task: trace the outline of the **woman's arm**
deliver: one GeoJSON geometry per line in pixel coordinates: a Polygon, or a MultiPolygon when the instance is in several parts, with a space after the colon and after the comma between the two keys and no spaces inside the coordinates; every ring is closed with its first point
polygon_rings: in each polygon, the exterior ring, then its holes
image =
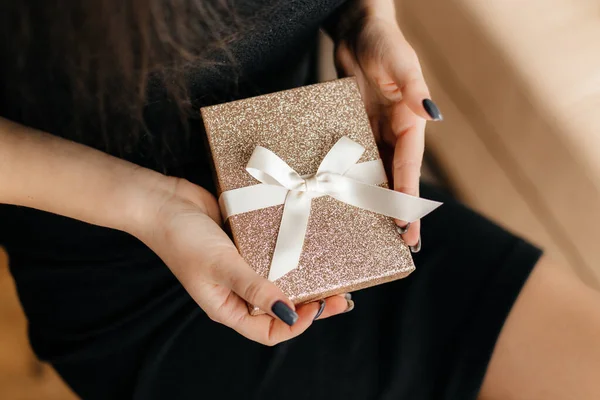
{"type": "Polygon", "coordinates": [[[173,192],[176,184],[173,179],[85,146],[26,127],[0,117],[0,203],[4,203],[30,207],[66,216],[97,225],[117,229],[139,236],[147,220],[173,192]]]}
{"type": "MultiPolygon", "coordinates": [[[[168,177],[85,146],[19,125],[0,118],[0,202],[30,207],[62,215],[90,223],[128,232],[142,241],[162,259],[194,299],[210,318],[234,329],[246,337],[261,343],[272,345],[298,335],[308,328],[320,307],[317,303],[295,307],[278,287],[252,270],[238,253],[233,243],[220,227],[220,214],[216,200],[209,192],[183,179],[168,177]],[[245,301],[254,304],[272,315],[249,316],[245,301]]],[[[327,301],[327,305],[320,318],[324,318],[344,311],[349,304],[343,296],[334,296],[327,301]]]]}
{"type": "MultiPolygon", "coordinates": [[[[349,0],[325,22],[324,28],[335,42],[335,60],[338,73],[343,76],[356,76],[374,133],[382,147],[382,156],[393,176],[394,189],[412,195],[418,195],[420,172],[424,149],[425,120],[442,120],[442,115],[431,98],[422,73],[417,55],[404,37],[396,19],[394,0],[349,0]]],[[[415,220],[402,236],[409,245],[420,248],[420,222],[415,220]]],[[[406,222],[396,221],[402,227],[406,227],[406,222]]]]}

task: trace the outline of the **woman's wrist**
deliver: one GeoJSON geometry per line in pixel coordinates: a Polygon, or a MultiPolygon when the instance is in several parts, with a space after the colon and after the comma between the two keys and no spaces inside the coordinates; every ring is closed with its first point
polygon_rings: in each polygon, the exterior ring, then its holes
{"type": "Polygon", "coordinates": [[[349,0],[342,5],[338,10],[327,19],[323,25],[324,29],[335,42],[342,40],[354,29],[361,25],[363,21],[372,18],[374,18],[396,22],[396,15],[395,4],[393,0],[349,0]]]}
{"type": "Polygon", "coordinates": [[[214,220],[217,224],[221,224],[221,214],[216,200],[210,192],[182,178],[170,177],[146,169],[140,168],[140,178],[135,180],[135,186],[129,191],[127,205],[122,211],[122,219],[128,223],[121,229],[136,237],[151,248],[162,245],[162,240],[164,236],[164,231],[173,221],[174,216],[185,214],[193,214],[202,213],[214,220]]]}
{"type": "Polygon", "coordinates": [[[124,177],[122,184],[113,194],[114,199],[121,204],[114,212],[110,218],[116,225],[111,227],[126,232],[145,242],[156,228],[158,216],[164,206],[176,196],[177,178],[169,177],[145,168],[135,167],[128,177],[124,177]]]}

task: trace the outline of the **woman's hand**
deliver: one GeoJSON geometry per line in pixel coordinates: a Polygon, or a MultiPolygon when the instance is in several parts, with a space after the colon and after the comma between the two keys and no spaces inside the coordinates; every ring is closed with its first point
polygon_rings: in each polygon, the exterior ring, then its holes
{"type": "MultiPolygon", "coordinates": [[[[177,277],[192,297],[212,320],[230,327],[246,337],[262,344],[273,345],[299,335],[309,327],[320,309],[319,301],[295,307],[278,287],[271,282],[255,273],[242,258],[233,243],[220,227],[221,218],[217,203],[209,192],[184,180],[167,177],[173,181],[172,193],[162,195],[154,208],[156,217],[149,220],[145,227],[138,235],[166,264],[177,277]],[[250,316],[245,300],[272,315],[250,316]]],[[[320,319],[344,312],[349,305],[343,295],[328,298],[320,319]]]]}
{"type": "MultiPolygon", "coordinates": [[[[221,219],[216,201],[207,191],[184,180],[171,178],[101,152],[92,148],[32,129],[0,118],[0,203],[30,207],[105,227],[124,231],[140,239],[158,255],[178,278],[192,297],[211,318],[234,329],[248,338],[267,345],[272,345],[298,335],[308,328],[320,309],[319,302],[307,304],[296,308],[274,284],[256,274],[245,262],[219,224],[221,219]],[[250,316],[244,299],[272,315],[250,316]]],[[[327,299],[320,319],[345,311],[350,303],[342,296],[334,296],[327,299]]]]}
{"type": "MultiPolygon", "coordinates": [[[[392,0],[355,0],[349,2],[336,18],[329,30],[335,42],[335,60],[338,74],[342,76],[356,76],[374,132],[382,149],[382,156],[386,162],[385,154],[387,149],[393,150],[393,161],[386,164],[393,177],[394,189],[418,197],[420,172],[424,149],[424,133],[426,120],[442,120],[442,115],[432,101],[420,67],[419,61],[413,49],[405,39],[396,21],[392,0]]],[[[420,233],[420,222],[413,222],[403,238],[410,245],[417,245],[420,233]]],[[[407,224],[403,221],[397,221],[401,227],[407,224]]]]}

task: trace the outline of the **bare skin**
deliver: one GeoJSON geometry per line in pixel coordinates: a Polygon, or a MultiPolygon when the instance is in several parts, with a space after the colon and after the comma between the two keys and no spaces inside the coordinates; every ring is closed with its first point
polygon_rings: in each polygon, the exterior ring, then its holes
{"type": "Polygon", "coordinates": [[[577,279],[572,272],[553,263],[548,258],[542,258],[530,276],[508,318],[499,338],[480,393],[480,400],[575,400],[600,399],[600,294],[577,279]]]}
{"type": "MultiPolygon", "coordinates": [[[[509,400],[600,399],[600,294],[587,287],[571,272],[554,264],[544,257],[536,267],[513,309],[498,341],[480,395],[481,400],[509,400]]],[[[366,103],[373,129],[381,142],[394,150],[392,166],[395,189],[414,195],[418,194],[418,181],[424,145],[425,115],[419,107],[420,101],[429,95],[416,54],[401,32],[394,15],[393,2],[389,0],[360,0],[353,2],[369,6],[362,9],[354,4],[354,23],[341,23],[342,27],[359,26],[351,30],[342,29],[336,44],[336,63],[341,75],[356,75],[366,103]]],[[[414,223],[404,237],[409,245],[417,241],[420,226],[414,223]]]]}

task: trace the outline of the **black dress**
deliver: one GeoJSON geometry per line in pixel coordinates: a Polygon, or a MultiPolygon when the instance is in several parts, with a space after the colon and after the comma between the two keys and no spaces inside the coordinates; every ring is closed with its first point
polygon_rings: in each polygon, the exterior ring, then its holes
{"type": "MultiPolygon", "coordinates": [[[[417,271],[405,279],[354,293],[355,311],[316,323],[300,337],[270,348],[249,341],[231,330],[210,320],[188,295],[160,259],[136,239],[124,233],[23,207],[0,206],[0,243],[8,250],[11,268],[28,321],[31,344],[40,359],[50,361],[75,392],[85,399],[363,399],[475,399],[496,341],[508,313],[539,256],[540,251],[454,201],[450,196],[426,185],[421,188],[423,197],[445,201],[445,205],[422,221],[423,251],[415,256],[417,271]]],[[[272,7],[259,27],[232,46],[242,68],[234,89],[222,74],[200,68],[190,78],[196,107],[307,84],[314,80],[314,46],[318,27],[343,0],[280,0],[272,7]]],[[[194,135],[189,146],[183,146],[166,172],[181,176],[214,191],[201,138],[201,120],[191,121],[194,135]]],[[[19,105],[0,94],[0,115],[62,136],[59,117],[47,124],[26,118],[19,105]]],[[[159,136],[170,124],[169,109],[153,101],[148,114],[151,129],[159,136]]],[[[244,1],[248,14],[262,6],[258,1],[244,1]]],[[[137,163],[156,168],[149,159],[130,157],[137,163]]]]}

